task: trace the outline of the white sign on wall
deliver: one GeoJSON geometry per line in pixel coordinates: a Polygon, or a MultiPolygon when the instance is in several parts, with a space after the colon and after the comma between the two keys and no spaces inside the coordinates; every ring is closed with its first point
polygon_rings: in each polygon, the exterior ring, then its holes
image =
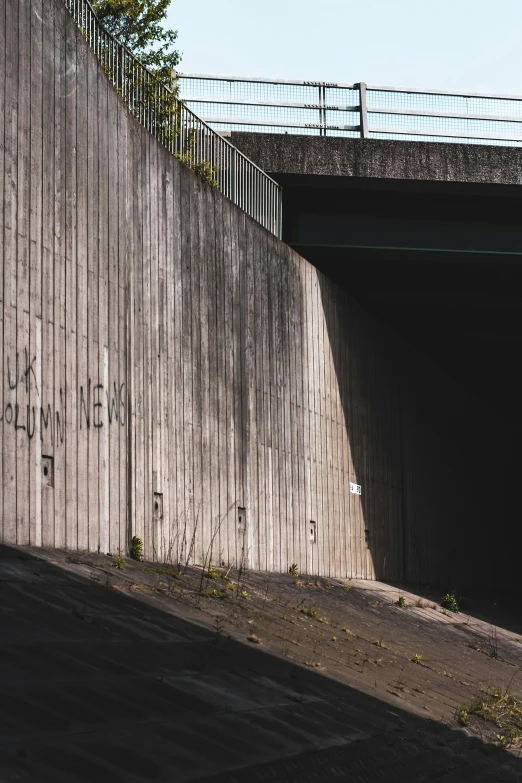
{"type": "Polygon", "coordinates": [[[350,493],[361,495],[361,485],[355,484],[357,483],[350,482],[350,493]]]}

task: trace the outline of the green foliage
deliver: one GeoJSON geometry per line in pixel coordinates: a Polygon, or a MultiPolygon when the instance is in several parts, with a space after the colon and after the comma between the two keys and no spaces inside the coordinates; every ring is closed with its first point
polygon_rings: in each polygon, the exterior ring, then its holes
{"type": "Polygon", "coordinates": [[[220,589],[222,590],[212,589],[208,589],[201,585],[198,591],[200,595],[207,597],[221,599],[219,600],[224,600],[228,597],[225,588],[220,589]]]}
{"type": "Polygon", "coordinates": [[[455,715],[455,719],[460,725],[467,726],[469,723],[469,708],[465,706],[462,706],[456,709],[455,715]]]}
{"type": "Polygon", "coordinates": [[[404,597],[403,596],[399,596],[398,600],[396,601],[396,605],[400,608],[402,609],[406,609],[407,607],[406,601],[404,597]]]}
{"type": "Polygon", "coordinates": [[[190,168],[206,182],[212,186],[217,187],[218,183],[215,177],[217,172],[217,168],[206,161],[195,162],[192,152],[187,152],[185,153],[175,153],[175,157],[190,168]]]}
{"type": "Polygon", "coordinates": [[[113,559],[113,563],[114,567],[120,570],[123,570],[125,566],[125,559],[120,556],[115,556],[113,559]]]}
{"type": "Polygon", "coordinates": [[[468,725],[471,716],[500,730],[502,734],[494,734],[500,748],[519,748],[522,743],[522,703],[507,692],[503,692],[502,688],[498,688],[488,692],[484,698],[475,698],[469,706],[464,705],[455,712],[455,719],[462,725],[468,725]]]}
{"type": "Polygon", "coordinates": [[[304,608],[300,610],[301,612],[312,619],[320,620],[320,616],[319,612],[316,607],[310,606],[311,607],[304,608]]]}
{"type": "Polygon", "coordinates": [[[442,598],[441,605],[444,608],[452,612],[457,613],[459,612],[459,606],[456,598],[454,593],[448,593],[442,598]]]}
{"type": "Polygon", "coordinates": [[[152,132],[161,143],[170,146],[179,133],[180,125],[180,103],[178,99],[178,91],[172,79],[174,66],[180,61],[179,52],[171,48],[178,32],[164,30],[163,23],[170,0],[93,0],[93,8],[100,23],[114,38],[117,43],[115,48],[109,39],[95,35],[91,41],[91,29],[80,26],[81,32],[97,54],[101,66],[134,116],[152,132]],[[124,56],[125,48],[132,53],[144,67],[136,67],[136,62],[128,56],[124,56]]]}
{"type": "Polygon", "coordinates": [[[299,576],[298,567],[296,563],[293,563],[289,566],[288,571],[289,575],[294,576],[292,577],[297,577],[299,576]]]}
{"type": "Polygon", "coordinates": [[[218,571],[210,565],[207,569],[205,574],[207,578],[212,579],[217,579],[220,575],[218,571]]]}
{"type": "Polygon", "coordinates": [[[131,541],[130,554],[131,559],[138,561],[141,561],[143,558],[143,544],[141,539],[137,536],[133,536],[131,541]]]}
{"type": "Polygon", "coordinates": [[[171,577],[175,579],[180,579],[183,573],[176,568],[172,566],[168,565],[159,565],[157,566],[150,566],[144,569],[148,573],[171,577]]]}
{"type": "Polygon", "coordinates": [[[415,653],[411,661],[417,664],[421,664],[423,656],[420,654],[415,653]]]}
{"type": "Polygon", "coordinates": [[[163,24],[166,18],[170,0],[93,0],[92,5],[99,20],[115,39],[126,46],[138,59],[162,81],[168,84],[171,82],[173,70],[180,60],[179,52],[173,48],[179,33],[164,28],[163,24]]]}
{"type": "MultiPolygon", "coordinates": [[[[97,42],[97,51],[102,67],[127,103],[131,112],[164,144],[169,146],[180,133],[180,105],[177,86],[173,80],[174,69],[180,60],[179,52],[173,48],[177,38],[177,31],[167,30],[164,25],[170,0],[93,0],[93,8],[100,22],[116,40],[128,49],[146,69],[136,68],[131,59],[120,58],[115,69],[113,58],[103,42],[97,42]]],[[[194,153],[195,134],[193,132],[185,142],[183,151],[176,153],[176,157],[191,169],[206,182],[217,187],[216,168],[207,161],[196,160],[194,153]]],[[[88,39],[87,31],[83,31],[88,39]]]]}

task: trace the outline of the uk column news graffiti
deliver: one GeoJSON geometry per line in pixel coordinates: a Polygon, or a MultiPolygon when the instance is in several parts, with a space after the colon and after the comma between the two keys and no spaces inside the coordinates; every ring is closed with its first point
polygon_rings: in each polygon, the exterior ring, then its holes
{"type": "MultiPolygon", "coordinates": [[[[0,408],[0,426],[11,427],[18,433],[24,434],[30,441],[39,431],[41,440],[50,436],[51,443],[58,446],[64,442],[67,425],[67,398],[66,389],[60,386],[51,403],[46,397],[46,390],[41,387],[36,359],[26,348],[22,353],[17,353],[15,357],[6,356],[3,371],[4,401],[0,408]]],[[[97,382],[89,376],[82,385],[78,385],[77,414],[77,429],[83,431],[116,425],[125,426],[126,414],[125,384],[113,381],[107,385],[97,382]]]]}

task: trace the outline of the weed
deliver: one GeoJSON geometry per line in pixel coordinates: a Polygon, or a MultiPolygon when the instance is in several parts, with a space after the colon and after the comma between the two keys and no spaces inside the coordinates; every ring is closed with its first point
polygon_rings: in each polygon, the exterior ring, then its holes
{"type": "Polygon", "coordinates": [[[173,566],[165,565],[159,565],[157,566],[150,566],[145,568],[145,571],[149,573],[158,575],[171,577],[177,579],[181,579],[182,575],[182,572],[173,566]]]}
{"type": "Polygon", "coordinates": [[[373,645],[377,646],[384,649],[389,649],[388,646],[383,643],[382,638],[379,639],[375,640],[374,639],[373,645]]]}
{"type": "Polygon", "coordinates": [[[217,579],[220,575],[218,571],[210,565],[209,565],[207,569],[205,574],[207,578],[212,579],[217,579]]]}
{"type": "Polygon", "coordinates": [[[122,570],[124,569],[125,565],[125,559],[120,556],[115,556],[112,561],[115,568],[122,570]]]}
{"type": "Polygon", "coordinates": [[[331,639],[332,642],[336,642],[337,641],[337,637],[336,636],[332,636],[331,639]]]}
{"type": "Polygon", "coordinates": [[[294,577],[298,577],[299,575],[298,567],[296,563],[293,563],[289,566],[288,571],[289,575],[293,576],[294,577]]]}
{"type": "Polygon", "coordinates": [[[459,613],[459,606],[456,598],[454,593],[448,593],[442,598],[441,605],[442,607],[454,613],[459,613]]]}
{"type": "Polygon", "coordinates": [[[319,612],[316,607],[311,606],[310,607],[304,608],[299,611],[312,619],[319,620],[320,620],[320,617],[319,612]]]}
{"type": "Polygon", "coordinates": [[[462,706],[456,709],[455,715],[455,719],[459,724],[463,726],[468,726],[470,717],[469,714],[469,708],[465,706],[462,706]]]}
{"type": "Polygon", "coordinates": [[[503,748],[519,747],[522,743],[522,702],[518,701],[508,693],[509,688],[504,692],[498,688],[486,694],[485,698],[475,698],[470,705],[461,707],[455,716],[457,721],[466,726],[469,721],[469,716],[473,715],[487,723],[491,724],[501,730],[502,734],[496,734],[497,744],[503,748]]]}
{"type": "Polygon", "coordinates": [[[259,637],[256,635],[252,633],[246,638],[252,643],[259,644],[261,643],[259,637]]]}
{"type": "Polygon", "coordinates": [[[401,692],[405,690],[405,683],[404,683],[399,674],[397,681],[393,687],[397,690],[401,691],[401,692]]]}
{"type": "Polygon", "coordinates": [[[131,559],[138,561],[143,561],[143,544],[141,539],[137,536],[133,536],[131,542],[130,551],[130,555],[131,559]]]}
{"type": "Polygon", "coordinates": [[[396,604],[399,608],[403,609],[406,609],[407,607],[406,601],[404,597],[405,596],[399,596],[398,601],[397,599],[396,604]]]}
{"type": "Polygon", "coordinates": [[[498,652],[498,646],[497,629],[495,626],[491,625],[488,633],[487,652],[490,657],[496,659],[499,657],[498,652]]]}
{"type": "Polygon", "coordinates": [[[80,556],[72,554],[66,557],[67,562],[75,564],[80,564],[81,560],[80,556]]]}
{"type": "Polygon", "coordinates": [[[215,618],[214,622],[215,628],[215,638],[214,642],[216,646],[218,645],[220,636],[221,636],[223,630],[222,619],[220,615],[216,615],[215,618]]]}
{"type": "Polygon", "coordinates": [[[417,664],[421,664],[422,662],[423,657],[421,654],[417,654],[417,653],[412,657],[411,661],[417,664]]]}
{"type": "Polygon", "coordinates": [[[223,600],[228,597],[225,588],[220,590],[214,589],[209,590],[201,584],[197,592],[201,595],[205,597],[216,598],[223,600]]]}
{"type": "Polygon", "coordinates": [[[240,594],[240,597],[244,599],[246,599],[248,596],[248,592],[246,590],[242,590],[240,594]]]}
{"type": "Polygon", "coordinates": [[[345,588],[343,589],[349,590],[353,589],[353,586],[349,584],[345,583],[343,587],[345,588]]]}

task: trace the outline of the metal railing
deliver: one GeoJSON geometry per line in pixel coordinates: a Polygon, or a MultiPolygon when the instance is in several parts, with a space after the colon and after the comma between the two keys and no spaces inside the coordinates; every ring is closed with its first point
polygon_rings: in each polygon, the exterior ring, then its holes
{"type": "Polygon", "coordinates": [[[133,115],[166,147],[191,168],[212,178],[221,192],[276,236],[281,237],[281,215],[282,193],[278,184],[182,102],[174,97],[172,88],[161,82],[122,44],[115,39],[101,24],[88,0],[63,0],[108,77],[133,115]]]}
{"type": "Polygon", "coordinates": [[[436,141],[517,146],[522,144],[522,97],[369,86],[364,83],[346,84],[326,82],[298,81],[179,73],[178,80],[180,94],[188,106],[194,109],[213,127],[223,131],[248,131],[388,139],[436,141]]]}

